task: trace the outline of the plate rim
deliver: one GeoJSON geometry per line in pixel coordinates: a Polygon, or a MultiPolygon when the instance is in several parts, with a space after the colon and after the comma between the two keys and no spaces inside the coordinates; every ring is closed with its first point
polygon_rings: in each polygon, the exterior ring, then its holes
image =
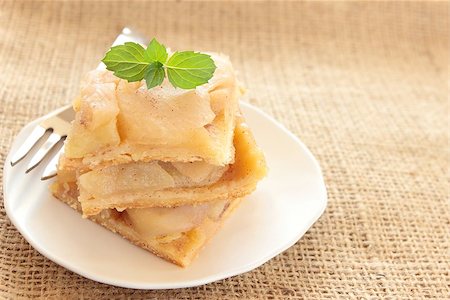
{"type": "Polygon", "coordinates": [[[261,109],[248,102],[240,101],[240,105],[252,110],[266,119],[275,126],[289,136],[302,150],[312,164],[318,176],[320,191],[322,195],[320,208],[310,219],[310,225],[299,233],[287,243],[277,248],[268,255],[254,262],[249,263],[227,271],[217,273],[198,279],[183,281],[179,283],[144,283],[140,282],[136,283],[124,280],[115,280],[110,278],[98,277],[87,272],[73,264],[67,263],[51,253],[38,243],[20,226],[18,226],[19,221],[15,217],[11,207],[8,203],[6,189],[6,182],[9,181],[9,171],[5,172],[10,161],[11,149],[15,147],[18,141],[17,137],[29,126],[59,112],[68,106],[62,107],[51,112],[24,125],[15,137],[13,141],[3,166],[3,200],[6,214],[13,225],[31,246],[42,255],[57,264],[79,275],[91,280],[101,283],[119,287],[146,290],[177,289],[182,288],[186,288],[204,285],[217,281],[240,275],[253,270],[261,266],[275,257],[281,254],[298,242],[304,235],[317,221],[324,212],[328,203],[328,198],[326,186],[321,168],[318,161],[304,143],[294,134],[283,125],[261,109]]]}

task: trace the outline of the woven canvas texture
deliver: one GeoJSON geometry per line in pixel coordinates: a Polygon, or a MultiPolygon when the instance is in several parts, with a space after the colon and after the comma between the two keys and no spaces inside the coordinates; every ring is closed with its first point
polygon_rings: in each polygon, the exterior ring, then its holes
{"type": "Polygon", "coordinates": [[[155,36],[173,49],[213,50],[229,54],[242,82],[246,85],[250,102],[264,110],[288,128],[306,144],[321,164],[328,191],[329,203],[325,213],[303,238],[287,251],[251,272],[197,288],[161,291],[143,291],[119,288],[97,283],[68,271],[42,256],[27,243],[10,222],[0,200],[0,298],[44,298],[67,299],[79,298],[238,299],[288,298],[297,299],[397,299],[450,298],[449,124],[449,10],[447,2],[308,2],[109,2],[74,2],[0,1],[0,155],[2,165],[15,135],[28,122],[69,102],[76,95],[81,76],[96,66],[122,27],[131,26],[151,37],[155,36]]]}

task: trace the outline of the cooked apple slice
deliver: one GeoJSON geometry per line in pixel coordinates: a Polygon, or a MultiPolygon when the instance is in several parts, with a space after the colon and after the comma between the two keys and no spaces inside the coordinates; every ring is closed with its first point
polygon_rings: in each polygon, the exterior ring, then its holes
{"type": "Polygon", "coordinates": [[[201,204],[203,205],[191,206],[189,205],[172,208],[163,208],[157,207],[153,208],[133,209],[127,209],[125,212],[127,215],[135,230],[145,238],[150,238],[184,232],[188,231],[202,222],[206,216],[209,208],[207,204],[201,204]]]}
{"type": "Polygon", "coordinates": [[[217,166],[207,163],[203,161],[199,161],[193,162],[188,163],[182,162],[173,162],[172,165],[183,175],[189,178],[192,182],[197,184],[201,183],[203,185],[210,184],[219,180],[221,176],[225,173],[228,167],[217,166]]]}
{"type": "Polygon", "coordinates": [[[215,117],[210,105],[210,98],[208,93],[200,93],[195,90],[187,90],[177,89],[166,83],[161,86],[148,90],[144,82],[134,83],[129,83],[125,81],[120,81],[117,88],[118,103],[120,108],[120,112],[118,116],[118,126],[122,137],[127,141],[131,143],[142,144],[154,144],[155,142],[181,140],[186,133],[197,129],[204,130],[203,126],[207,125],[213,121],[215,117]]]}
{"type": "Polygon", "coordinates": [[[120,139],[116,125],[116,117],[119,111],[115,95],[115,83],[100,83],[90,85],[83,89],[80,95],[74,103],[74,108],[76,116],[69,134],[65,149],[66,156],[70,158],[80,158],[89,153],[94,152],[106,147],[120,144],[120,139]]]}

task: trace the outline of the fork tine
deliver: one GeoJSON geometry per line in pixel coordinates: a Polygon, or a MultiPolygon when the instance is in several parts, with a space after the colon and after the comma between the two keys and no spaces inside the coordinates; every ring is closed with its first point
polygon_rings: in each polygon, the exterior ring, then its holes
{"type": "Polygon", "coordinates": [[[32,158],[30,162],[27,167],[26,173],[30,172],[33,169],[39,164],[50,151],[62,138],[62,137],[55,133],[51,133],[48,139],[47,140],[32,158]]]}
{"type": "Polygon", "coordinates": [[[51,160],[47,165],[41,176],[41,180],[43,181],[51,178],[57,175],[57,169],[56,169],[59,159],[60,156],[63,151],[63,147],[56,153],[51,160]]]}
{"type": "Polygon", "coordinates": [[[12,167],[13,166],[14,166],[24,158],[30,151],[33,147],[44,135],[46,131],[46,129],[42,127],[38,126],[32,131],[30,135],[20,147],[13,156],[10,162],[12,167]]]}

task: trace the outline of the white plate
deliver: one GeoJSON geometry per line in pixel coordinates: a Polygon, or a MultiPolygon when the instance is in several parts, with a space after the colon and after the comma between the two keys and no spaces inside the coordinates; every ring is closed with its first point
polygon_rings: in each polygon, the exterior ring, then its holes
{"type": "Polygon", "coordinates": [[[39,167],[25,175],[26,160],[13,167],[10,166],[10,156],[30,133],[32,129],[40,120],[36,120],[24,127],[15,140],[4,165],[4,199],[6,211],[12,222],[29,243],[46,257],[72,271],[90,279],[104,283],[122,287],[144,289],[166,289],[196,286],[237,275],[256,268],[287,249],[298,241],[323,212],[327,204],[326,190],[318,163],[308,149],[290,132],[270,117],[258,109],[246,103],[241,103],[242,110],[254,134],[259,145],[265,153],[270,173],[258,186],[257,190],[242,203],[217,234],[206,246],[195,261],[185,269],[175,266],[128,242],[119,236],[88,220],[84,219],[74,210],[52,197],[48,190],[50,181],[40,181],[39,177],[44,167],[39,167]]]}

